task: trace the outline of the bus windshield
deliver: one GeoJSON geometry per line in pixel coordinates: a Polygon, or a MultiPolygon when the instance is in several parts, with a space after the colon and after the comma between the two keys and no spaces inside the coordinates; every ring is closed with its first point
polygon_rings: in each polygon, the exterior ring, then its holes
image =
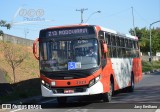
{"type": "Polygon", "coordinates": [[[90,39],[86,40],[69,40],[65,41],[61,40],[50,42],[44,42],[40,43],[40,69],[43,71],[60,71],[73,70],[88,69],[93,68],[98,66],[98,46],[97,48],[98,43],[96,39],[90,39]]]}

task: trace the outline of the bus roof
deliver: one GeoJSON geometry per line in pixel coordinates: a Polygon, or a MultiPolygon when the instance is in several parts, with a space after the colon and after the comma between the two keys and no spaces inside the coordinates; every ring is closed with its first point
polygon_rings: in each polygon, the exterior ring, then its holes
{"type": "Polygon", "coordinates": [[[83,24],[73,24],[75,25],[70,25],[58,26],[50,27],[46,29],[50,29],[61,28],[68,28],[72,27],[85,26],[91,26],[93,25],[83,24]]]}
{"type": "Polygon", "coordinates": [[[138,37],[137,36],[133,36],[129,34],[123,34],[113,30],[107,28],[101,27],[100,27],[102,31],[107,31],[105,32],[111,33],[117,35],[123,36],[129,38],[136,40],[138,40],[138,37]]]}
{"type": "Polygon", "coordinates": [[[101,27],[99,28],[103,31],[109,32],[107,33],[112,33],[113,34],[122,36],[136,40],[138,40],[138,37],[137,36],[133,36],[129,34],[123,34],[118,32],[114,30],[113,30],[103,27],[96,25],[82,24],[75,24],[73,25],[69,25],[59,26],[55,26],[44,29],[43,30],[53,29],[60,28],[66,28],[75,27],[86,26],[90,26],[101,27]]]}

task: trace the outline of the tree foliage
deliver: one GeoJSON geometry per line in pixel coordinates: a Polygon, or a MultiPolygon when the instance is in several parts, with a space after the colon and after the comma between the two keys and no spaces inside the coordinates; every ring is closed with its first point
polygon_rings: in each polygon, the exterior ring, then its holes
{"type": "MultiPolygon", "coordinates": [[[[141,52],[145,53],[150,52],[150,31],[146,28],[140,28],[136,27],[135,29],[136,33],[136,35],[139,39],[139,43],[141,48],[141,52]]],[[[151,35],[152,39],[151,37],[152,43],[152,53],[155,54],[156,52],[160,52],[160,28],[152,28],[151,31],[151,35]]],[[[132,35],[134,34],[133,29],[130,29],[129,33],[132,35]]]]}
{"type": "MultiPolygon", "coordinates": [[[[8,29],[12,28],[10,27],[12,26],[8,23],[5,22],[7,21],[1,20],[0,21],[0,27],[6,27],[8,29]]],[[[0,30],[0,36],[4,34],[2,30],[0,30]]]]}

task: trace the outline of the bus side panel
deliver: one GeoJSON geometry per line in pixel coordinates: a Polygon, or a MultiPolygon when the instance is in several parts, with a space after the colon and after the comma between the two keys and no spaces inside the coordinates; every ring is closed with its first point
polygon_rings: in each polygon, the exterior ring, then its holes
{"type": "Polygon", "coordinates": [[[140,57],[138,60],[139,66],[138,64],[139,68],[138,72],[139,74],[139,81],[143,80],[142,79],[142,61],[140,57]]]}
{"type": "Polygon", "coordinates": [[[131,58],[114,58],[110,59],[112,60],[112,67],[114,72],[115,80],[117,81],[114,81],[118,83],[117,84],[115,87],[115,90],[122,89],[129,86],[131,81],[131,76],[133,65],[133,59],[131,58]]]}
{"type": "Polygon", "coordinates": [[[112,63],[110,58],[108,58],[106,63],[107,63],[102,72],[102,76],[101,81],[103,85],[103,87],[104,93],[105,93],[109,91],[110,91],[110,80],[112,74],[114,81],[114,90],[118,90],[119,88],[118,84],[115,78],[114,72],[112,67],[112,63]]]}
{"type": "Polygon", "coordinates": [[[142,81],[142,66],[141,59],[139,58],[134,58],[133,61],[133,68],[132,68],[134,75],[134,79],[135,83],[138,83],[141,79],[142,81]]]}

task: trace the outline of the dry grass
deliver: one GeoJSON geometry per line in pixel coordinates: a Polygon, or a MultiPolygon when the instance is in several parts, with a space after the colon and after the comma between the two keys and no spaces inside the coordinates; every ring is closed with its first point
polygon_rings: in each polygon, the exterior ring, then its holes
{"type": "MultiPolygon", "coordinates": [[[[39,77],[39,67],[38,60],[36,60],[32,52],[32,47],[30,46],[31,47],[26,46],[22,46],[26,51],[28,54],[27,58],[21,63],[19,67],[16,68],[16,82],[18,82],[30,79],[37,78],[39,77]]],[[[2,71],[6,71],[5,72],[11,80],[10,83],[14,82],[13,81],[13,76],[12,69],[6,61],[3,54],[3,44],[5,43],[1,42],[0,43],[0,68],[4,70],[2,71]]],[[[15,48],[17,46],[17,47],[22,45],[16,45],[15,44],[15,48]]]]}

